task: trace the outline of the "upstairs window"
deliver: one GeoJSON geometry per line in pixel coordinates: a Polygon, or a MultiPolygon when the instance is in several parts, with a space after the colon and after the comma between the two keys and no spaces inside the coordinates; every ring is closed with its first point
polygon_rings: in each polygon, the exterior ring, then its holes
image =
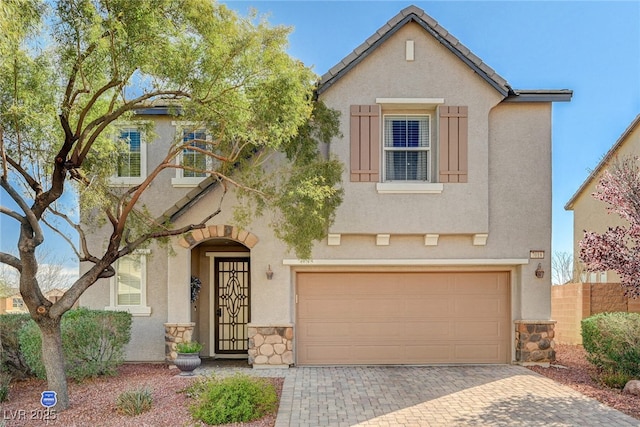
{"type": "Polygon", "coordinates": [[[408,194],[437,194],[443,191],[445,183],[467,183],[468,176],[468,108],[464,106],[445,106],[443,98],[376,98],[377,105],[350,105],[350,182],[376,182],[376,189],[379,194],[403,193],[408,194]],[[387,109],[388,114],[383,115],[381,105],[387,109]]]}
{"type": "MultiPolygon", "coordinates": [[[[183,171],[183,177],[204,177],[208,175],[204,172],[199,172],[207,169],[207,156],[200,152],[189,148],[184,148],[182,154],[182,165],[186,167],[197,169],[201,171],[196,171],[185,169],[183,171]]],[[[205,130],[197,130],[193,131],[187,130],[183,130],[183,144],[197,148],[207,150],[206,141],[207,138],[205,130]]]]}
{"type": "Polygon", "coordinates": [[[141,134],[139,130],[133,129],[124,129],[126,130],[121,130],[119,138],[125,145],[121,149],[118,154],[117,167],[117,177],[142,177],[141,162],[141,134]]]}
{"type": "Polygon", "coordinates": [[[118,150],[115,173],[111,178],[111,184],[116,185],[131,185],[140,184],[146,176],[146,145],[143,140],[144,138],[142,131],[136,128],[121,128],[118,134],[118,150]]]}
{"type": "Polygon", "coordinates": [[[430,116],[386,115],[384,119],[384,154],[383,158],[384,164],[384,181],[417,181],[426,182],[430,181],[431,170],[430,116]]]}
{"type": "Polygon", "coordinates": [[[174,122],[176,129],[176,133],[180,136],[178,141],[183,147],[176,161],[180,165],[185,167],[185,169],[179,168],[177,169],[175,178],[171,178],[173,187],[195,187],[204,179],[210,175],[206,171],[211,169],[213,164],[211,158],[197,149],[208,150],[212,149],[208,145],[210,141],[210,135],[203,129],[195,127],[188,123],[174,122]]]}

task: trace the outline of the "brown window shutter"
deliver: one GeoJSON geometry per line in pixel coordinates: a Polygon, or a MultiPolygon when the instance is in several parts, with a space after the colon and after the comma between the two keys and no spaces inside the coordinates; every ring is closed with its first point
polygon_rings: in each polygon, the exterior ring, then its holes
{"type": "Polygon", "coordinates": [[[351,182],[375,182],[379,181],[380,137],[380,121],[381,109],[379,105],[352,105],[350,116],[350,141],[351,147],[350,162],[351,182]]]}
{"type": "Polygon", "coordinates": [[[446,183],[466,183],[468,179],[468,107],[464,106],[439,106],[439,113],[439,182],[446,183]]]}

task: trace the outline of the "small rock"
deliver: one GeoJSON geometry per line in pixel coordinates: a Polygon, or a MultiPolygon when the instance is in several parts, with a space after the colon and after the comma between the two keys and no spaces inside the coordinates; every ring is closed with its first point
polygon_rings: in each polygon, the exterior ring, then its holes
{"type": "Polygon", "coordinates": [[[623,390],[623,393],[632,394],[630,395],[640,396],[640,380],[631,380],[626,383],[626,384],[623,390]]]}

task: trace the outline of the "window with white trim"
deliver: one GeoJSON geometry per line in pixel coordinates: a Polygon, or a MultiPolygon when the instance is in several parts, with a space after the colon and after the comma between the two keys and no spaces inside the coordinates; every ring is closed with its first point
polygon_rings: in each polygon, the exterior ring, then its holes
{"type": "Polygon", "coordinates": [[[431,182],[432,164],[430,125],[430,115],[385,115],[383,125],[383,160],[384,182],[398,181],[403,182],[431,182]]]}
{"type": "Polygon", "coordinates": [[[191,127],[187,124],[181,124],[177,126],[177,134],[181,135],[181,144],[185,145],[177,159],[178,164],[186,167],[186,169],[181,168],[177,169],[176,176],[172,181],[172,185],[178,187],[182,186],[187,187],[192,186],[196,186],[209,175],[203,171],[211,169],[212,162],[210,157],[201,152],[190,147],[198,148],[204,150],[209,150],[208,144],[210,137],[204,129],[191,127]]]}
{"type": "Polygon", "coordinates": [[[144,141],[144,134],[140,129],[133,127],[122,127],[118,133],[118,156],[116,162],[116,170],[110,181],[115,185],[131,185],[140,184],[146,176],[146,145],[144,141]]]}
{"type": "Polygon", "coordinates": [[[127,311],[134,315],[142,316],[151,314],[151,308],[147,306],[146,290],[147,286],[146,273],[146,260],[149,250],[138,250],[131,254],[123,257],[117,260],[114,266],[116,272],[115,276],[111,278],[111,289],[110,306],[105,308],[108,310],[114,310],[127,311]]]}

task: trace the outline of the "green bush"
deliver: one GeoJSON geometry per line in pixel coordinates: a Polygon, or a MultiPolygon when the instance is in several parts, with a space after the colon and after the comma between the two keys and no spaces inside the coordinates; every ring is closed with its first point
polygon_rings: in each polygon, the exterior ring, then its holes
{"type": "Polygon", "coordinates": [[[10,387],[11,375],[4,371],[0,371],[0,402],[4,402],[8,400],[10,387]]]}
{"type": "Polygon", "coordinates": [[[628,381],[634,379],[633,377],[627,374],[620,372],[602,371],[595,376],[594,380],[599,383],[604,385],[610,388],[623,389],[628,381]]]}
{"type": "Polygon", "coordinates": [[[640,313],[601,313],[582,320],[582,329],[583,345],[587,353],[587,358],[591,363],[600,368],[605,372],[623,374],[633,377],[640,377],[640,313]]]}
{"type": "MultiPolygon", "coordinates": [[[[65,361],[65,369],[68,377],[80,381],[89,377],[114,374],[117,367],[124,362],[124,346],[130,341],[131,315],[125,312],[103,311],[80,308],[71,310],[63,315],[61,326],[62,342],[65,361]]],[[[43,379],[47,376],[42,362],[41,335],[38,327],[34,322],[30,322],[22,328],[19,336],[20,348],[27,363],[36,376],[43,379]]]]}
{"type": "Polygon", "coordinates": [[[136,416],[151,409],[153,400],[151,391],[147,388],[141,388],[124,392],[119,395],[116,401],[116,406],[119,412],[131,416],[136,416]]]}
{"type": "Polygon", "coordinates": [[[19,332],[25,324],[27,324],[31,319],[29,314],[23,313],[21,314],[8,314],[0,315],[0,360],[3,370],[15,378],[24,378],[33,376],[33,373],[29,367],[22,354],[18,338],[19,332]]]}
{"type": "Polygon", "coordinates": [[[270,413],[274,413],[277,408],[278,399],[275,387],[268,379],[251,377],[243,374],[238,374],[234,376],[221,379],[212,377],[196,382],[186,391],[190,395],[196,397],[197,402],[189,408],[194,418],[210,425],[229,423],[247,422],[258,419],[270,413]]]}
{"type": "Polygon", "coordinates": [[[181,342],[176,344],[176,351],[179,353],[199,353],[202,349],[203,345],[196,341],[189,341],[187,342],[181,342]]]}

